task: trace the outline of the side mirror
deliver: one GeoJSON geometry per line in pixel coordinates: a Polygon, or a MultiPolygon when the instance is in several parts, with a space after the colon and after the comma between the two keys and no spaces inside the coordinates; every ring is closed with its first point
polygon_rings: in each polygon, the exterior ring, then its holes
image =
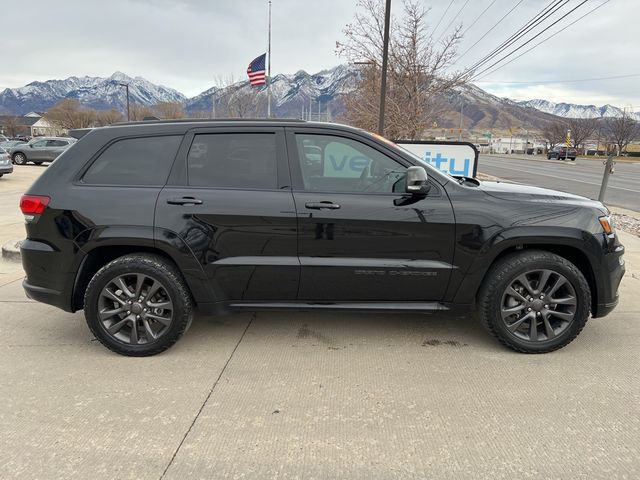
{"type": "Polygon", "coordinates": [[[412,166],[407,169],[406,176],[406,192],[412,194],[425,194],[429,192],[430,187],[426,170],[420,166],[412,166]]]}

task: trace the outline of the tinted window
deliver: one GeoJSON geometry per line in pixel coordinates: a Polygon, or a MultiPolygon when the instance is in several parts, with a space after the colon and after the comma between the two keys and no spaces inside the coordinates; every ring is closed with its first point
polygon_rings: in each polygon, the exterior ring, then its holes
{"type": "Polygon", "coordinates": [[[161,185],[165,184],[182,137],[178,136],[164,136],[127,139],[120,140],[109,146],[91,166],[82,178],[85,183],[96,184],[125,185],[161,185]]]}
{"type": "Polygon", "coordinates": [[[47,141],[45,140],[42,140],[34,142],[31,145],[34,147],[45,147],[47,143],[47,141]]]}
{"type": "Polygon", "coordinates": [[[277,189],[276,137],[273,133],[222,133],[220,134],[204,134],[195,136],[188,155],[188,165],[189,185],[193,186],[262,189],[277,189]]]}
{"type": "Polygon", "coordinates": [[[298,147],[298,153],[305,190],[314,191],[366,193],[390,193],[394,191],[400,191],[396,187],[404,177],[406,168],[389,157],[365,144],[350,139],[327,135],[315,135],[297,134],[296,139],[298,147]]]}
{"type": "Polygon", "coordinates": [[[67,146],[68,143],[66,141],[60,140],[50,140],[47,142],[47,146],[50,147],[56,147],[67,146]]]}

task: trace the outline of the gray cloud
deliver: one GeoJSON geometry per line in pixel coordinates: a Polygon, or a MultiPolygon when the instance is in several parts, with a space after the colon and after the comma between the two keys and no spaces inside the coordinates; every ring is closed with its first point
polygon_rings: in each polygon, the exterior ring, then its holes
{"type": "MultiPolygon", "coordinates": [[[[3,12],[10,12],[11,21],[3,23],[3,49],[9,58],[0,71],[0,88],[21,86],[31,81],[79,75],[108,75],[118,70],[178,89],[188,95],[194,95],[210,87],[218,77],[244,78],[247,62],[266,50],[267,0],[68,0],[61,2],[31,0],[3,2],[3,12]]],[[[496,94],[522,99],[544,96],[550,100],[640,106],[640,95],[637,88],[639,77],[597,82],[545,84],[503,83],[589,78],[640,72],[634,62],[639,40],[628,19],[637,18],[640,8],[638,0],[612,0],[594,14],[489,77],[498,83],[480,83],[482,87],[496,94]]],[[[300,69],[315,71],[333,66],[342,61],[334,55],[335,41],[342,38],[341,30],[353,17],[356,0],[273,0],[272,73],[292,73],[300,69]]],[[[465,56],[456,67],[465,68],[484,55],[544,7],[549,1],[527,0],[497,28],[465,56]]],[[[510,0],[498,0],[468,33],[459,50],[464,51],[487,31],[515,3],[510,0]]],[[[470,1],[457,20],[468,26],[491,1],[487,0],[470,1]]],[[[437,22],[448,2],[435,2],[429,16],[432,26],[437,22]]],[[[440,28],[445,26],[464,2],[456,0],[440,28]]],[[[602,1],[591,0],[577,12],[584,13],[602,1]]],[[[400,0],[392,0],[394,12],[401,8],[400,0]]]]}

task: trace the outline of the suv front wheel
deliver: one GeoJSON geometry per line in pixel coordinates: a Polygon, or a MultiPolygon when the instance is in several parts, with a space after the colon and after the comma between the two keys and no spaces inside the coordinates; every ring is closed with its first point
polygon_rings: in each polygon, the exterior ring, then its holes
{"type": "Polygon", "coordinates": [[[578,268],[566,259],[547,251],[523,251],[507,255],[496,263],[487,274],[478,298],[481,320],[487,330],[504,344],[514,350],[526,353],[547,353],[569,344],[580,332],[588,320],[591,298],[589,286],[585,278],[578,268]]]}
{"type": "Polygon", "coordinates": [[[182,277],[174,265],[159,256],[146,254],[132,254],[115,259],[100,269],[91,280],[85,293],[84,308],[87,323],[91,331],[102,344],[116,353],[129,356],[150,356],[166,350],[176,342],[190,325],[192,317],[192,300],[182,277]]]}

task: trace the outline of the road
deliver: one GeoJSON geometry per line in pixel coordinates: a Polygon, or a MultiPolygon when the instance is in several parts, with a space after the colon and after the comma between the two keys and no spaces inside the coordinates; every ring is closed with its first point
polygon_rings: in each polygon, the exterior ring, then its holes
{"type": "MultiPolygon", "coordinates": [[[[597,199],[599,192],[604,168],[601,161],[579,159],[575,162],[553,161],[537,159],[523,159],[506,156],[502,157],[481,155],[479,162],[478,171],[510,181],[558,190],[597,199]]],[[[615,174],[610,177],[605,203],[640,212],[640,161],[636,163],[618,162],[615,166],[615,174]]]]}
{"type": "MultiPolygon", "coordinates": [[[[610,317],[590,320],[579,337],[566,348],[548,355],[523,355],[509,351],[487,335],[472,315],[454,317],[439,315],[273,312],[197,318],[185,336],[169,351],[151,358],[126,358],[111,353],[92,337],[81,312],[70,314],[25,298],[21,285],[23,274],[20,264],[0,259],[0,479],[173,479],[196,478],[292,479],[299,478],[397,479],[640,478],[640,349],[640,238],[620,233],[627,250],[627,274],[621,286],[621,303],[610,317]]],[[[0,180],[0,234],[16,238],[25,232],[16,199],[43,169],[30,166],[17,168],[17,174],[0,180]]]]}

